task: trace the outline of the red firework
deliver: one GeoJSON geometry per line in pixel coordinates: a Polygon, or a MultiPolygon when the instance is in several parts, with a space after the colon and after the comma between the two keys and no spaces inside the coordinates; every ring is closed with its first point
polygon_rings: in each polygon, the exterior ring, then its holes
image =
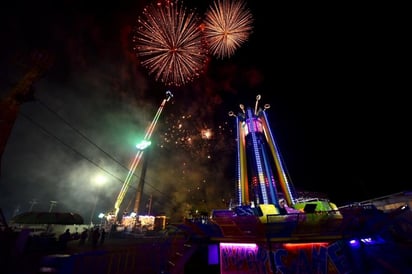
{"type": "Polygon", "coordinates": [[[253,16],[243,0],[216,0],[208,9],[205,15],[204,33],[210,53],[218,58],[223,59],[227,57],[231,57],[234,53],[236,49],[240,47],[245,41],[247,41],[253,29],[252,22],[253,24],[253,16]]]}
{"type": "Polygon", "coordinates": [[[133,36],[134,49],[140,62],[148,71],[150,75],[154,75],[156,81],[160,81],[169,86],[181,86],[190,82],[202,73],[207,59],[207,51],[204,46],[202,33],[200,28],[201,22],[199,18],[195,12],[187,10],[178,0],[172,1],[164,0],[150,4],[144,8],[142,15],[138,18],[138,22],[136,30],[133,36]]]}

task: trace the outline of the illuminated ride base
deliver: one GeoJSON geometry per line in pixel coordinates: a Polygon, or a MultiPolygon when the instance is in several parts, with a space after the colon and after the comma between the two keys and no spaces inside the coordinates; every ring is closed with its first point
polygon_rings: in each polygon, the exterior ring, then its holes
{"type": "MultiPolygon", "coordinates": [[[[229,209],[214,210],[210,218],[187,219],[181,227],[191,238],[191,242],[207,242],[207,257],[208,273],[234,274],[261,273],[402,273],[411,272],[411,244],[401,245],[394,235],[393,228],[405,221],[399,221],[399,216],[410,213],[409,207],[390,213],[384,213],[371,206],[352,206],[341,210],[328,200],[315,198],[299,199],[289,178],[265,112],[270,106],[266,104],[263,110],[257,107],[261,96],[257,96],[255,108],[246,108],[240,104],[241,111],[237,116],[230,111],[229,115],[236,117],[238,154],[237,204],[229,209]],[[285,199],[288,206],[287,215],[280,215],[279,199],[285,199]]],[[[411,235],[410,230],[402,235],[411,235]]]]}

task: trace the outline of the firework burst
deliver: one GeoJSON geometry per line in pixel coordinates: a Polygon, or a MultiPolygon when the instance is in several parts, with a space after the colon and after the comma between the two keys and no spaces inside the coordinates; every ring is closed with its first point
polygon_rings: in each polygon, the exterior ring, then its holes
{"type": "Polygon", "coordinates": [[[148,70],[149,74],[155,76],[156,81],[160,81],[169,86],[181,86],[189,82],[198,77],[203,71],[207,58],[207,51],[204,46],[202,33],[200,27],[201,23],[200,19],[195,12],[187,10],[178,0],[174,1],[163,0],[150,4],[144,8],[142,15],[138,18],[136,30],[133,36],[134,49],[141,64],[148,70]]]}
{"type": "Polygon", "coordinates": [[[239,48],[249,37],[252,31],[253,17],[243,0],[216,0],[208,9],[205,15],[204,30],[204,34],[207,41],[210,53],[216,57],[222,59],[232,56],[237,48],[239,48]]]}

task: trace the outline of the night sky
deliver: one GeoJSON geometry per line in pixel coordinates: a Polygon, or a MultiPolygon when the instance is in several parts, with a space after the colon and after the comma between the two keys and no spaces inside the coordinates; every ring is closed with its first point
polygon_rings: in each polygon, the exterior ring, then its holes
{"type": "MultiPolygon", "coordinates": [[[[410,89],[407,54],[410,50],[402,7],[372,6],[323,6],[273,3],[270,7],[261,1],[248,1],[247,5],[253,15],[253,33],[231,58],[222,60],[211,57],[204,74],[186,85],[178,87],[168,87],[157,81],[141,66],[133,49],[131,34],[137,18],[148,1],[123,1],[119,4],[99,2],[95,5],[68,1],[19,1],[2,8],[0,55],[0,94],[3,99],[33,66],[32,55],[38,53],[51,58],[54,62],[32,86],[33,97],[22,104],[1,160],[0,189],[0,207],[8,219],[18,212],[50,210],[51,201],[56,201],[53,210],[80,212],[87,221],[97,197],[96,212],[103,212],[112,209],[135,153],[135,145],[144,134],[169,89],[174,95],[163,110],[152,138],[152,145],[145,155],[148,160],[141,214],[149,210],[146,206],[152,196],[151,213],[164,213],[178,220],[190,209],[209,211],[214,208],[225,208],[234,197],[235,175],[235,120],[227,115],[229,111],[239,112],[239,104],[254,106],[256,95],[262,95],[261,104],[271,104],[268,115],[292,181],[297,189],[324,193],[338,205],[384,196],[410,189],[411,176],[410,89]],[[96,176],[104,176],[107,181],[98,188],[94,183],[96,176]],[[202,129],[214,132],[210,139],[202,138],[202,129]]],[[[135,191],[142,173],[139,165],[122,208],[133,209],[135,191]]],[[[185,5],[202,14],[213,1],[184,1],[185,5]]]]}

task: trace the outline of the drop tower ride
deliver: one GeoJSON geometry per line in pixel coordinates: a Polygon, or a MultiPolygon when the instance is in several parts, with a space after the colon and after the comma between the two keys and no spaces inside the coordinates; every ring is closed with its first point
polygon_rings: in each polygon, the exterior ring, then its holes
{"type": "Polygon", "coordinates": [[[235,115],[232,111],[228,114],[236,118],[237,132],[237,177],[236,198],[237,206],[247,205],[274,204],[277,208],[279,205],[279,199],[284,198],[290,206],[294,205],[297,199],[295,189],[291,181],[289,176],[274,135],[271,129],[267,115],[266,110],[270,108],[270,104],[265,104],[262,109],[259,105],[261,96],[257,94],[254,108],[245,106],[241,104],[239,113],[235,115]]]}

